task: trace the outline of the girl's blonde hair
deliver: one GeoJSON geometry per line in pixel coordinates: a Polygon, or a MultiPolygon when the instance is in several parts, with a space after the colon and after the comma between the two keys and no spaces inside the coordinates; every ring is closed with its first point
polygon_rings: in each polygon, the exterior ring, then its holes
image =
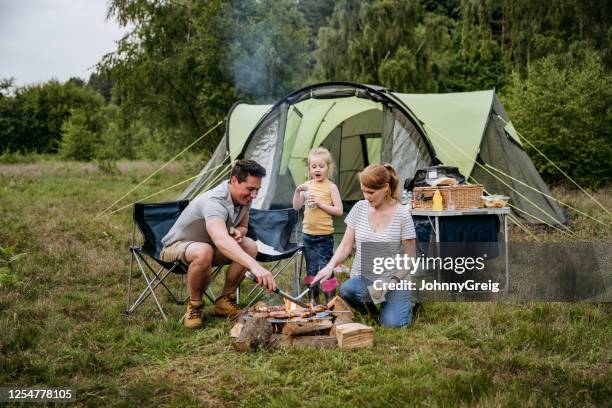
{"type": "Polygon", "coordinates": [[[334,173],[335,169],[335,163],[331,154],[327,148],[323,147],[317,147],[310,150],[307,161],[308,163],[308,176],[310,179],[310,161],[312,156],[316,156],[320,157],[325,160],[328,166],[328,178],[333,178],[334,173]]]}
{"type": "Polygon", "coordinates": [[[362,184],[366,187],[375,190],[379,190],[385,187],[387,183],[389,186],[389,192],[388,197],[398,199],[398,176],[394,167],[390,164],[386,164],[382,165],[378,164],[373,164],[366,167],[363,171],[359,173],[359,178],[362,184]]]}

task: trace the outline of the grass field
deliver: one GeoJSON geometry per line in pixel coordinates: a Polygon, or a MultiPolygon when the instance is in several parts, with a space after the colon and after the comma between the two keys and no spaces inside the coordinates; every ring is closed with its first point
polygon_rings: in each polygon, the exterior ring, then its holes
{"type": "MultiPolygon", "coordinates": [[[[33,163],[0,165],[0,242],[3,260],[24,253],[2,270],[0,293],[0,386],[70,387],[76,389],[79,406],[357,406],[608,406],[612,397],[611,353],[612,320],[610,304],[537,303],[533,304],[457,303],[429,303],[408,330],[375,329],[375,347],[357,351],[298,349],[239,354],[232,349],[228,320],[213,317],[207,308],[204,330],[186,331],[178,322],[183,308],[164,302],[171,321],[163,324],[149,301],[132,319],[124,316],[126,283],[131,228],[130,209],[102,219],[94,216],[156,169],[155,163],[120,163],[116,172],[103,171],[94,165],[46,161],[33,163]]],[[[143,197],[193,175],[199,165],[174,164],[153,179],[129,199],[143,197]]],[[[572,217],[572,226],[580,240],[611,241],[611,230],[583,217],[572,217]]],[[[556,196],[602,219],[605,213],[573,190],[556,190],[556,196]]],[[[568,239],[559,234],[539,229],[532,232],[542,240],[568,239]]],[[[596,198],[612,209],[610,188],[596,193],[596,198]]],[[[514,240],[534,239],[519,229],[512,230],[514,240]]],[[[175,198],[178,189],[156,197],[156,201],[175,198]]]]}

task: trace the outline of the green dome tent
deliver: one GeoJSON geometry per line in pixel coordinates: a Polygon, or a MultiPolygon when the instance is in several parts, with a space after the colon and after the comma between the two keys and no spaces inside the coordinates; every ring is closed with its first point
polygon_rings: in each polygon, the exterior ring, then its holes
{"type": "Polygon", "coordinates": [[[412,178],[418,169],[438,163],[455,166],[473,182],[482,183],[488,192],[509,195],[517,217],[529,223],[563,224],[567,222],[566,214],[556,202],[547,196],[552,195],[524,150],[518,136],[494,90],[444,94],[408,94],[394,93],[377,86],[334,82],[313,85],[294,92],[272,105],[235,104],[228,114],[225,134],[211,158],[194,181],[183,193],[181,198],[191,198],[214,185],[227,176],[232,161],[239,158],[255,159],[268,170],[260,191],[253,208],[277,208],[291,206],[294,188],[307,179],[306,160],[310,148],[323,145],[330,150],[337,164],[333,178],[340,189],[341,197],[348,205],[362,198],[357,173],[370,163],[392,163],[398,170],[401,184],[407,178],[412,178]]]}

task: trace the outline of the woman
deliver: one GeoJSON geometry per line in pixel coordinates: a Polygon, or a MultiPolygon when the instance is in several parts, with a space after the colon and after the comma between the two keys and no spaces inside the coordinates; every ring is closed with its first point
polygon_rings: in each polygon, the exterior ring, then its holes
{"type": "MultiPolygon", "coordinates": [[[[347,226],[343,239],[331,260],[314,278],[313,283],[324,281],[332,276],[334,266],[343,262],[348,257],[356,243],[356,252],[351,271],[351,278],[341,285],[340,294],[351,306],[362,313],[376,312],[376,307],[372,301],[371,294],[374,276],[371,270],[365,271],[362,277],[362,259],[373,259],[374,254],[367,253],[368,249],[373,250],[378,245],[369,243],[383,243],[388,251],[398,253],[403,252],[410,256],[415,256],[415,230],[409,211],[400,205],[398,199],[398,175],[391,164],[369,165],[359,175],[361,187],[365,199],[356,203],[345,219],[347,226]]],[[[391,290],[385,293],[385,301],[381,303],[380,322],[384,327],[404,327],[410,325],[412,318],[412,303],[410,290],[391,290]]],[[[397,281],[404,276],[396,274],[393,279],[397,281]]]]}

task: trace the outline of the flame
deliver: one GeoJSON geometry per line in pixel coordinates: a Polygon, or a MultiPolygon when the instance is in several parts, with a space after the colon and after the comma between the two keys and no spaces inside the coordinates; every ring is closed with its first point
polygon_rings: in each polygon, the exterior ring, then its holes
{"type": "Polygon", "coordinates": [[[301,309],[301,307],[295,303],[290,301],[287,299],[283,299],[285,304],[285,309],[288,313],[289,312],[296,310],[301,309]]]}

